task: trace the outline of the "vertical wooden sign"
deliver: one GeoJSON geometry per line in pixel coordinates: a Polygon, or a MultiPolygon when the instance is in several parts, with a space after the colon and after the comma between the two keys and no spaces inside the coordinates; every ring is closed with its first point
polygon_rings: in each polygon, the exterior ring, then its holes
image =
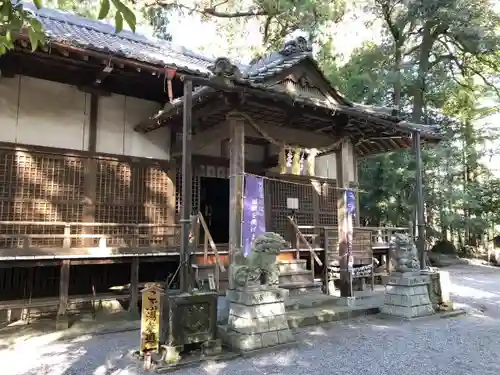
{"type": "Polygon", "coordinates": [[[140,349],[141,353],[149,351],[158,351],[159,349],[160,328],[161,310],[161,300],[164,294],[163,288],[154,283],[148,283],[142,291],[142,303],[141,326],[141,338],[140,349]]]}

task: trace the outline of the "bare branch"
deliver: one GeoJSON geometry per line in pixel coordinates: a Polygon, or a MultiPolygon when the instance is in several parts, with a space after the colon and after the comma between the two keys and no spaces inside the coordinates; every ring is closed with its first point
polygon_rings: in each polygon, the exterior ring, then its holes
{"type": "Polygon", "coordinates": [[[154,0],[146,3],[146,7],[150,7],[155,6],[161,7],[169,9],[176,8],[181,10],[185,10],[191,13],[197,13],[206,16],[210,16],[220,18],[240,18],[249,17],[270,16],[274,16],[280,13],[276,11],[271,11],[259,8],[233,12],[228,12],[218,11],[216,8],[221,5],[225,4],[228,1],[223,1],[208,8],[204,8],[196,6],[192,7],[182,4],[176,2],[161,0],[154,0]]]}
{"type": "Polygon", "coordinates": [[[429,65],[429,69],[431,69],[440,63],[446,61],[453,61],[457,58],[452,54],[449,54],[445,55],[437,56],[434,61],[430,62],[429,65]]]}

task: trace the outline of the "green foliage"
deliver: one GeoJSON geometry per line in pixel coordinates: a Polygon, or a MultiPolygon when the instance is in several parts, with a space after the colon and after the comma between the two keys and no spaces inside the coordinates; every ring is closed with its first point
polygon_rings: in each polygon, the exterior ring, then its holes
{"type": "MultiPolygon", "coordinates": [[[[402,116],[422,118],[426,123],[440,123],[446,140],[436,147],[424,147],[423,152],[425,213],[430,240],[450,239],[462,246],[475,245],[478,238],[500,220],[499,193],[500,181],[484,163],[488,152],[486,142],[499,139],[500,131],[483,120],[498,111],[498,97],[490,95],[497,94],[494,77],[498,75],[498,52],[492,48],[497,36],[491,22],[499,18],[480,0],[467,5],[457,0],[402,3],[398,1],[375,0],[374,6],[384,23],[387,36],[380,45],[366,44],[357,49],[345,65],[337,65],[331,53],[332,45],[325,45],[319,56],[326,74],[343,94],[355,101],[376,105],[397,105],[402,111],[402,116]],[[400,93],[399,103],[394,102],[397,89],[400,93]],[[489,96],[490,103],[484,103],[489,96]]],[[[360,194],[361,215],[365,225],[410,225],[415,216],[414,207],[415,161],[410,150],[377,156],[361,161],[359,173],[360,185],[366,192],[360,194]]]]}
{"type": "MultiPolygon", "coordinates": [[[[33,51],[36,50],[39,45],[43,44],[44,39],[40,22],[31,17],[30,13],[26,11],[20,3],[14,4],[9,0],[0,0],[0,29],[4,31],[0,35],[0,56],[14,47],[14,38],[23,30],[29,39],[33,51]]],[[[35,1],[35,5],[39,7],[41,6],[41,1],[35,1]]]]}

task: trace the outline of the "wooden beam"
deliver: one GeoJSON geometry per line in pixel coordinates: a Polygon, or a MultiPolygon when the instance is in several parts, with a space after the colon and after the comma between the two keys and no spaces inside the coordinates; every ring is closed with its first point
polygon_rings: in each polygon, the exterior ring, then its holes
{"type": "MultiPolygon", "coordinates": [[[[306,148],[316,148],[320,149],[329,147],[338,140],[328,135],[318,134],[303,130],[284,127],[280,127],[266,123],[257,123],[258,126],[268,135],[274,140],[288,144],[300,146],[306,148]]],[[[246,121],[245,126],[245,133],[248,137],[259,138],[266,138],[250,124],[246,121]]]]}
{"type": "MultiPolygon", "coordinates": [[[[219,142],[229,137],[229,127],[227,122],[223,122],[218,125],[214,126],[199,133],[193,135],[191,140],[192,148],[195,151],[200,149],[215,142],[219,142]]],[[[182,154],[182,149],[181,145],[175,144],[172,150],[172,157],[181,156],[182,154]]]]}
{"type": "Polygon", "coordinates": [[[97,76],[93,84],[94,86],[98,86],[102,84],[105,79],[110,75],[113,70],[113,67],[109,64],[108,63],[103,69],[97,76]]]}
{"type": "MultiPolygon", "coordinates": [[[[279,153],[277,156],[276,154],[268,157],[263,161],[263,167],[267,169],[273,168],[279,165],[280,163],[280,157],[279,153]]],[[[286,155],[285,153],[284,158],[285,163],[283,164],[286,168],[286,155]]],[[[286,169],[285,167],[282,173],[282,174],[286,174],[286,169]]]]}
{"type": "Polygon", "coordinates": [[[268,141],[262,138],[245,137],[245,143],[248,144],[256,145],[261,146],[266,146],[270,143],[268,141]]]}
{"type": "Polygon", "coordinates": [[[10,70],[7,66],[1,65],[0,68],[0,78],[13,78],[15,77],[15,73],[11,68],[10,70]]]}
{"type": "Polygon", "coordinates": [[[100,96],[108,97],[111,96],[111,92],[106,90],[101,87],[97,87],[92,85],[82,85],[84,86],[79,86],[78,89],[79,91],[93,95],[100,96]]]}

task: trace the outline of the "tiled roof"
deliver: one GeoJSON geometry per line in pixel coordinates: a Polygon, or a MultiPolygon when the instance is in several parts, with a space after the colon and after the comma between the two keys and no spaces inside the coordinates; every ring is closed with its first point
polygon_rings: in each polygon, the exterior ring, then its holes
{"type": "MultiPolygon", "coordinates": [[[[216,60],[166,41],[148,37],[125,30],[115,34],[115,26],[105,22],[93,20],[48,8],[36,9],[32,3],[24,3],[25,9],[30,9],[43,25],[46,34],[50,41],[105,53],[151,64],[173,67],[191,74],[212,75],[210,67],[216,60]]],[[[273,52],[247,66],[239,65],[238,67],[243,74],[243,82],[255,88],[264,90],[272,93],[280,89],[275,87],[271,89],[262,84],[262,82],[308,59],[314,63],[319,73],[323,74],[312,58],[311,49],[304,38],[299,37],[286,43],[281,51],[273,52]]],[[[343,99],[339,102],[344,106],[358,112],[369,113],[377,117],[384,118],[387,114],[377,108],[369,109],[343,99]]],[[[331,108],[331,103],[302,96],[293,96],[293,100],[302,102],[307,105],[331,108]]],[[[432,133],[434,129],[422,126],[422,128],[432,133]]]]}
{"type": "MultiPolygon", "coordinates": [[[[32,3],[24,3],[25,9],[30,9],[36,16],[42,24],[45,32],[50,41],[62,43],[82,48],[110,54],[156,65],[162,65],[176,68],[194,74],[210,75],[211,72],[208,67],[214,62],[213,58],[205,56],[173,43],[124,30],[119,33],[115,33],[115,26],[106,22],[89,19],[72,14],[48,8],[36,9],[32,3]]],[[[289,51],[285,47],[282,51],[271,53],[253,64],[239,66],[246,79],[252,82],[261,82],[306,59],[311,57],[310,50],[289,51]]]]}
{"type": "Polygon", "coordinates": [[[243,71],[248,75],[248,79],[252,82],[262,82],[286,70],[307,59],[311,58],[310,52],[302,52],[302,51],[295,54],[287,56],[279,52],[274,52],[257,61],[243,71]]]}
{"type": "Polygon", "coordinates": [[[24,7],[33,11],[43,26],[46,34],[50,41],[63,43],[78,47],[119,56],[156,65],[166,65],[193,73],[206,75],[210,74],[208,67],[213,60],[182,47],[156,38],[149,38],[139,34],[124,30],[117,34],[115,32],[115,26],[105,22],[92,20],[71,14],[47,8],[37,9],[31,4],[26,3],[24,7]]]}

